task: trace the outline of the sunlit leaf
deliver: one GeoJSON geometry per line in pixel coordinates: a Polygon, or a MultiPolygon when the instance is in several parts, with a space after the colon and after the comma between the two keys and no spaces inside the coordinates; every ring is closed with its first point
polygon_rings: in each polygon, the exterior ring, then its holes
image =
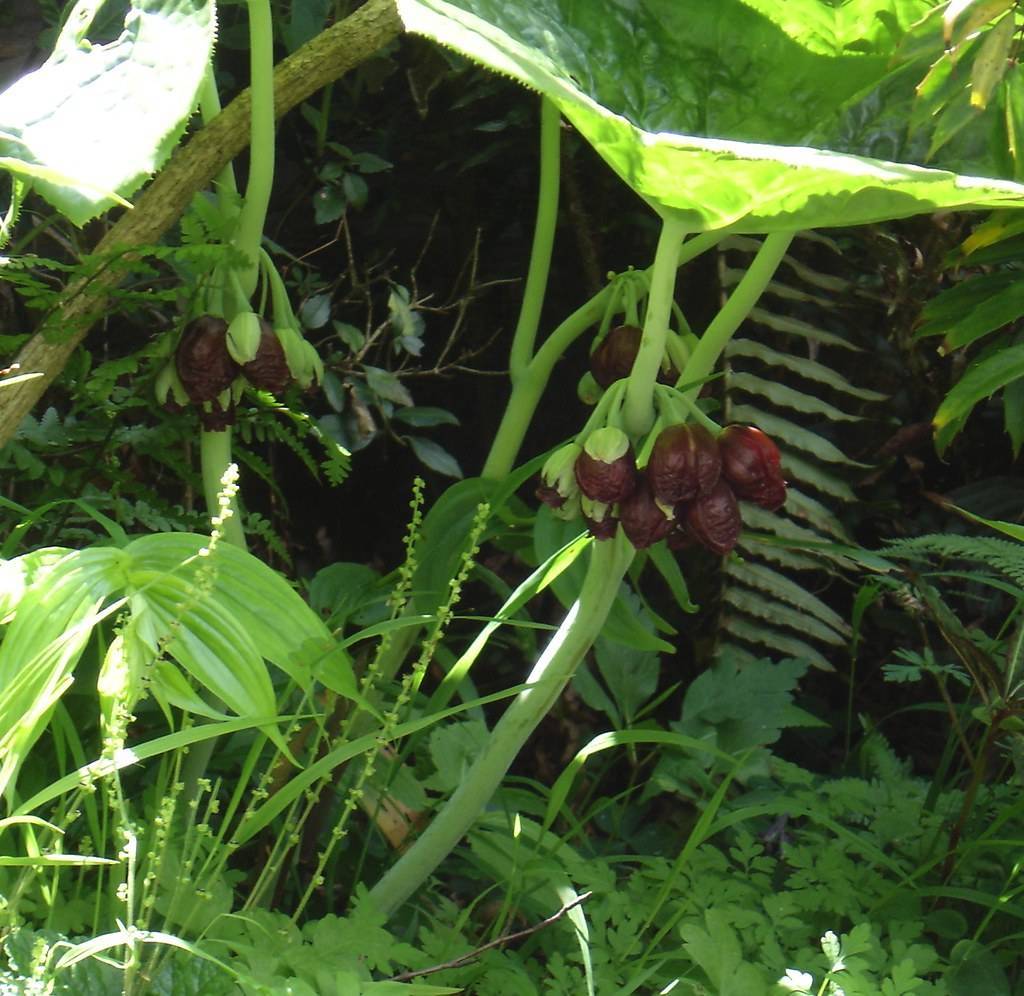
{"type": "Polygon", "coordinates": [[[50,58],[39,69],[21,78],[0,95],[0,155],[19,162],[15,167],[22,175],[35,175],[32,187],[79,226],[119,201],[115,194],[130,195],[168,158],[193,109],[213,43],[215,20],[213,0],[131,0],[120,37],[106,44],[93,44],[87,36],[99,5],[95,0],[79,0],[67,17],[50,58]]]}
{"type": "Polygon", "coordinates": [[[865,223],[943,208],[1020,203],[1024,190],[1011,183],[960,177],[945,171],[858,157],[835,140],[831,147],[807,148],[809,135],[826,133],[849,101],[886,79],[899,34],[931,9],[926,0],[853,0],[840,6],[813,0],[689,0],[651,0],[643,4],[593,0],[585,4],[564,0],[457,0],[399,0],[398,9],[406,26],[546,95],[630,187],[662,213],[674,213],[693,231],[729,228],[748,233],[865,223]]]}
{"type": "Polygon", "coordinates": [[[1024,376],[1024,345],[1015,345],[1001,349],[970,366],[960,380],[950,391],[940,405],[933,419],[933,426],[936,432],[936,446],[941,454],[951,441],[956,431],[973,409],[976,404],[1011,382],[1024,376]]]}

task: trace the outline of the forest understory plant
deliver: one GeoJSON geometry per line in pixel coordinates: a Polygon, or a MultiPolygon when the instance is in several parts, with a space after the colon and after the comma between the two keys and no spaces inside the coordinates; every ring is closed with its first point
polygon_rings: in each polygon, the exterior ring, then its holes
{"type": "MultiPolygon", "coordinates": [[[[516,992],[769,991],[965,993],[983,974],[1006,992],[1021,968],[995,931],[1017,918],[1018,868],[1006,859],[1022,814],[997,778],[989,798],[1006,841],[970,824],[990,767],[1017,719],[1016,640],[1004,682],[984,668],[971,676],[988,724],[980,745],[964,735],[965,715],[929,658],[971,777],[922,787],[869,724],[861,738],[866,777],[828,780],[771,752],[784,731],[821,724],[793,702],[801,679],[822,657],[722,652],[698,657],[677,723],[660,726],[656,674],[679,629],[650,600],[653,577],[689,613],[691,565],[734,557],[745,523],[759,533],[787,503],[786,446],[806,443],[729,416],[716,394],[721,360],[775,279],[799,231],[961,208],[1020,207],[1024,190],[1010,182],[868,158],[843,130],[875,90],[898,104],[937,29],[968,46],[959,12],[891,11],[887,22],[870,2],[838,8],[802,0],[785,26],[752,2],[695,3],[685,12],[659,3],[654,62],[637,59],[636,32],[592,33],[591,13],[416,0],[365,4],[273,69],[273,8],[264,0],[247,3],[251,90],[222,111],[206,56],[190,69],[204,125],[99,244],[19,358],[18,378],[0,381],[0,441],[7,440],[129,271],[113,265],[163,236],[196,195],[213,267],[186,286],[179,341],[156,379],[162,400],[199,408],[201,478],[213,531],[130,537],[118,522],[81,502],[110,539],[80,549],[38,548],[0,561],[4,845],[3,870],[9,984],[135,992],[516,992]],[[540,92],[539,198],[529,266],[509,351],[509,398],[478,476],[451,485],[424,515],[422,484],[416,485],[403,565],[387,573],[354,563],[314,578],[309,594],[327,622],[282,578],[246,552],[229,427],[243,392],[313,386],[323,361],[305,341],[264,235],[274,173],[274,117],[405,30],[416,33],[540,92]],[[562,122],[569,122],[644,203],[659,232],[649,269],[628,268],[541,337],[557,223],[562,122]],[[602,705],[616,728],[580,746],[552,788],[505,777],[571,684],[602,705]],[[685,72],[720,58],[722,18],[751,43],[745,81],[766,69],[749,127],[712,102],[701,112],[658,96],[693,87],[685,72]],[[730,238],[753,236],[757,253],[702,329],[676,301],[679,272],[730,238]],[[567,442],[519,464],[530,429],[552,406],[555,367],[587,335],[591,364],[577,391],[591,410],[567,442]],[[666,796],[687,823],[657,854],[597,848],[626,839],[625,812],[666,796]],[[613,754],[632,766],[620,803],[597,801],[580,817],[568,803],[574,780],[613,754]],[[650,104],[638,107],[597,69],[651,64],[650,104]],[[780,121],[773,109],[796,72],[814,81],[804,121],[780,121]],[[512,647],[519,681],[483,695],[482,660],[512,647]],[[442,869],[470,879],[464,906],[423,886],[442,869]],[[522,956],[504,950],[520,908],[552,929],[530,933],[522,956]],[[229,164],[240,149],[242,117],[252,146],[245,194],[237,193],[229,164]],[[460,607],[475,584],[499,595],[483,619],[460,607]],[[494,894],[493,943],[469,943],[494,894]],[[582,675],[592,653],[605,684],[622,679],[616,696],[582,675]],[[646,694],[630,693],[631,667],[655,678],[646,694]],[[832,18],[832,48],[815,33],[816,16],[832,18]],[[540,622],[538,602],[560,603],[556,623],[540,622]],[[942,908],[970,888],[970,915],[942,908]],[[941,822],[957,809],[956,833],[939,846],[941,822]],[[74,330],[62,344],[45,340],[58,324],[74,330]],[[516,495],[535,481],[538,510],[516,495]],[[626,882],[633,910],[616,900],[616,882],[626,882]],[[342,62],[325,64],[344,39],[342,62]]],[[[0,151],[14,178],[5,235],[32,187],[78,224],[132,194],[143,174],[78,176],[34,151],[32,121],[16,116],[12,93],[0,95],[0,151]]],[[[114,47],[145,37],[151,15],[212,34],[213,5],[138,1],[114,47]]],[[[87,39],[95,9],[78,3],[57,42],[64,61],[116,51],[87,39]]],[[[822,540],[831,552],[891,579],[892,562],[822,540]]],[[[972,15],[973,28],[1001,45],[1017,13],[1009,3],[992,26],[972,15]]],[[[970,640],[933,601],[931,611],[962,654],[970,640]]],[[[155,169],[191,108],[169,121],[155,169]]],[[[973,146],[952,146],[950,167],[972,162],[973,146]]]]}

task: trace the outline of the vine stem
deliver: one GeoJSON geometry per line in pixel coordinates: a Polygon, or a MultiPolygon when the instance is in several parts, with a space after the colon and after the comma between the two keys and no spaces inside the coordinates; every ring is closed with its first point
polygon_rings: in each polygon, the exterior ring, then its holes
{"type": "Polygon", "coordinates": [[[247,0],[249,21],[251,110],[250,115],[250,163],[244,199],[233,243],[247,256],[247,266],[239,276],[246,299],[254,293],[259,273],[259,254],[273,182],[275,165],[275,133],[273,24],[269,0],[247,0]]]}
{"type": "Polygon", "coordinates": [[[416,891],[464,836],[486,806],[526,740],[548,712],[601,631],[634,554],[632,546],[620,531],[613,540],[593,543],[588,569],[579,595],[529,675],[529,687],[520,693],[497,722],[481,754],[422,835],[369,892],[369,901],[385,915],[390,915],[416,891]]]}
{"type": "Polygon", "coordinates": [[[513,384],[527,374],[528,365],[533,357],[534,347],[548,280],[558,212],[560,177],[560,114],[553,102],[541,97],[539,184],[537,211],[529,265],[517,324],[510,352],[510,378],[513,384]]]}
{"type": "Polygon", "coordinates": [[[624,430],[635,439],[650,430],[654,418],[653,392],[664,351],[670,315],[674,298],[674,290],[680,250],[685,234],[685,227],[682,221],[671,215],[664,217],[650,274],[650,289],[641,343],[627,383],[623,412],[624,430]]]}
{"type": "Polygon", "coordinates": [[[693,385],[684,393],[687,400],[694,401],[699,393],[702,383],[713,370],[730,339],[749,314],[774,275],[796,233],[796,231],[768,234],[751,264],[731,295],[711,322],[695,347],[681,375],[681,381],[693,385]]]}

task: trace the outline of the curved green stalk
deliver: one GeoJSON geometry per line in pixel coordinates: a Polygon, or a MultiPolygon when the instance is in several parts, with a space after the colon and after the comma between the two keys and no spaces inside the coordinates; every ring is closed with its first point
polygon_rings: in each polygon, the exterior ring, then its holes
{"type": "Polygon", "coordinates": [[[555,364],[570,344],[601,318],[606,301],[611,292],[609,285],[566,318],[545,341],[520,378],[513,384],[510,396],[481,473],[482,477],[500,481],[509,474],[514,465],[527,430],[546,387],[555,364]]]}
{"type": "MultiPolygon", "coordinates": [[[[481,474],[484,478],[499,480],[507,476],[513,468],[526,433],[555,366],[568,347],[590,327],[600,321],[612,292],[609,284],[565,319],[541,345],[525,371],[513,385],[510,397],[481,474]]],[[[694,237],[682,244],[676,262],[679,267],[716,245],[725,236],[725,232],[708,232],[694,237]]],[[[646,270],[641,274],[648,277],[652,270],[646,270]]]]}
{"type": "Polygon", "coordinates": [[[528,366],[533,357],[534,347],[547,285],[558,211],[560,172],[560,113],[551,100],[541,97],[539,186],[536,218],[528,272],[526,278],[520,312],[510,352],[510,378],[513,384],[526,375],[528,366]]]}
{"type": "Polygon", "coordinates": [[[741,323],[746,319],[775,273],[796,233],[784,232],[767,235],[760,249],[741,280],[706,330],[695,347],[681,375],[680,382],[692,384],[684,396],[691,401],[697,397],[702,383],[712,372],[725,347],[741,323]]]}
{"type": "Polygon", "coordinates": [[[258,276],[258,256],[273,182],[275,159],[275,137],[273,32],[270,0],[248,0],[251,92],[250,143],[250,163],[245,195],[234,243],[248,258],[248,265],[240,278],[247,298],[254,292],[258,276]]]}
{"type": "Polygon", "coordinates": [[[483,810],[524,743],[551,708],[582,659],[600,633],[635,551],[620,531],[614,540],[593,543],[590,563],[579,596],[527,678],[530,687],[519,694],[498,721],[479,757],[424,833],[369,892],[369,901],[387,916],[392,913],[415,892],[459,842],[483,810]]]}
{"type": "Polygon", "coordinates": [[[685,230],[683,223],[672,216],[664,217],[650,276],[650,289],[641,344],[628,379],[623,414],[625,431],[632,437],[638,437],[649,430],[654,420],[653,392],[665,348],[665,343],[674,297],[674,287],[685,230]]]}
{"type": "MultiPolygon", "coordinates": [[[[255,290],[259,272],[259,252],[274,177],[275,137],[273,30],[269,0],[248,0],[251,84],[250,145],[250,165],[246,191],[233,242],[247,256],[247,266],[231,284],[241,292],[225,294],[225,318],[230,321],[246,304],[255,290]]],[[[200,463],[207,508],[211,515],[217,514],[220,482],[231,460],[231,431],[201,431],[200,463]]],[[[246,544],[237,505],[232,503],[234,513],[224,525],[225,539],[245,549],[246,544]]],[[[203,85],[204,112],[215,112],[220,105],[211,71],[203,85]]],[[[228,182],[233,184],[233,175],[229,173],[228,182]]]]}
{"type": "MultiPolygon", "coordinates": [[[[215,78],[212,59],[207,65],[199,97],[199,110],[204,126],[207,125],[223,111],[215,78]]],[[[226,195],[237,195],[238,191],[233,165],[229,160],[217,175],[216,182],[218,200],[222,213],[229,207],[226,195]]]]}

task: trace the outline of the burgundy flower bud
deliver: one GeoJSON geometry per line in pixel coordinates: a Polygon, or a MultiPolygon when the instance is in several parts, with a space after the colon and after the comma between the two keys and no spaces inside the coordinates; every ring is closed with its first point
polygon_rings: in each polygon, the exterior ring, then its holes
{"type": "MultiPolygon", "coordinates": [[[[591,355],[591,371],[593,378],[601,388],[606,388],[617,380],[629,376],[641,343],[642,331],[639,327],[631,325],[620,325],[610,330],[591,355]]],[[[674,384],[679,376],[678,370],[670,364],[666,370],[664,363],[658,372],[658,381],[667,384],[674,384]]]]}
{"type": "Polygon", "coordinates": [[[729,481],[737,497],[751,501],[770,511],[776,511],[785,502],[786,484],[782,476],[779,450],[771,439],[761,431],[751,426],[731,425],[724,428],[718,440],[722,463],[722,475],[729,481]]]}
{"type": "MultiPolygon", "coordinates": [[[[666,544],[671,551],[678,551],[688,549],[696,544],[696,539],[683,520],[677,519],[666,537],[666,544]]],[[[686,505],[679,505],[676,509],[677,514],[682,514],[685,509],[686,505]]]]}
{"type": "Polygon", "coordinates": [[[222,318],[206,315],[194,319],[185,327],[175,353],[175,363],[179,378],[190,400],[197,404],[214,400],[229,387],[239,372],[239,368],[228,352],[226,342],[227,324],[222,318]]]}
{"type": "Polygon", "coordinates": [[[268,391],[276,395],[282,393],[291,381],[291,374],[283,347],[271,324],[265,319],[259,318],[260,340],[258,349],[254,358],[242,366],[243,374],[255,388],[268,391]]]}
{"type": "Polygon", "coordinates": [[[612,539],[615,535],[619,520],[612,512],[610,504],[599,502],[583,497],[581,501],[583,516],[590,532],[597,540],[603,540],[612,539]]]}
{"type": "Polygon", "coordinates": [[[535,491],[536,498],[544,504],[553,509],[560,509],[566,502],[567,496],[560,494],[557,488],[547,485],[542,482],[537,487],[535,491]]]}
{"type": "Polygon", "coordinates": [[[591,371],[594,378],[601,387],[606,388],[616,381],[629,375],[638,351],[642,336],[642,329],[633,325],[620,325],[610,330],[591,355],[591,371]]]}
{"type": "Polygon", "coordinates": [[[674,513],[657,502],[645,476],[639,474],[636,487],[632,494],[619,504],[619,516],[625,534],[636,549],[643,549],[651,546],[663,539],[671,532],[676,523],[674,513]]]}
{"type": "Polygon", "coordinates": [[[721,473],[721,461],[716,440],[706,428],[694,423],[667,426],[659,435],[654,444],[646,469],[655,497],[666,504],[672,505],[710,493],[718,481],[721,473]]]}
{"type": "Polygon", "coordinates": [[[728,482],[721,478],[710,492],[685,505],[681,511],[689,530],[702,545],[718,555],[725,555],[733,549],[739,537],[742,521],[737,500],[728,482]]]}
{"type": "Polygon", "coordinates": [[[593,432],[587,439],[581,453],[575,463],[575,476],[582,494],[593,501],[609,504],[621,501],[631,494],[635,486],[637,476],[634,451],[625,433],[614,427],[606,427],[593,432]]]}

